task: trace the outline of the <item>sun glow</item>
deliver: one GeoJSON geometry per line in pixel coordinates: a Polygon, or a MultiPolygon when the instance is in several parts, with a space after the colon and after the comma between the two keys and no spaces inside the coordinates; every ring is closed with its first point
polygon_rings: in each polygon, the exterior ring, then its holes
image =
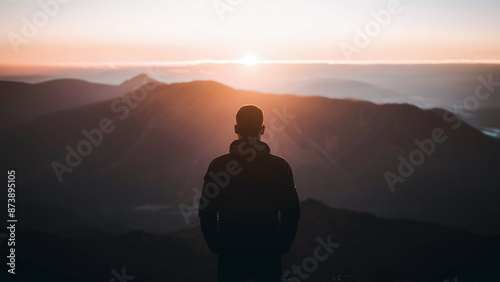
{"type": "Polygon", "coordinates": [[[246,65],[248,66],[252,66],[256,65],[259,61],[259,59],[253,54],[247,54],[241,59],[241,63],[246,65]]]}

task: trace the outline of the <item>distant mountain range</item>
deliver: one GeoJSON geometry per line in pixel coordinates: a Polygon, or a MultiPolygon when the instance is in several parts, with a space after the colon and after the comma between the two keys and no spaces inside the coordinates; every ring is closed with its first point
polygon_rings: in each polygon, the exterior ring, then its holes
{"type": "MultiPolygon", "coordinates": [[[[243,104],[252,103],[264,108],[267,131],[264,141],[268,142],[272,152],[286,158],[291,164],[300,197],[320,199],[330,206],[371,213],[390,218],[405,218],[436,223],[481,234],[491,235],[500,234],[500,209],[498,205],[500,178],[500,142],[483,134],[465,123],[453,129],[460,122],[455,116],[440,109],[425,110],[406,104],[377,104],[361,101],[268,94],[239,90],[211,81],[166,84],[151,82],[143,87],[145,94],[136,93],[143,101],[130,101],[129,89],[139,87],[144,75],[120,86],[106,86],[71,80],[54,81],[31,85],[3,83],[12,89],[4,93],[15,93],[26,87],[31,89],[23,99],[28,100],[31,96],[41,98],[40,104],[52,105],[51,112],[16,126],[0,130],[0,144],[3,148],[0,161],[3,168],[15,168],[18,173],[18,197],[23,199],[20,209],[29,214],[37,214],[46,208],[52,216],[38,220],[38,227],[24,226],[28,229],[54,232],[81,226],[121,226],[153,232],[172,230],[186,226],[177,206],[181,203],[192,205],[196,189],[201,189],[203,176],[211,159],[227,152],[229,144],[235,137],[233,130],[235,112],[243,104]],[[107,117],[112,132],[103,134],[88,156],[81,156],[81,163],[75,167],[68,164],[67,153],[93,141],[81,131],[94,132],[107,117]],[[415,142],[433,138],[436,129],[443,129],[439,137],[447,140],[436,144],[430,157],[422,153],[423,161],[413,169],[401,164],[413,157],[418,162],[415,151],[422,150],[415,142]],[[77,215],[83,224],[63,226],[65,214],[77,215]],[[55,162],[72,170],[61,174],[62,183],[53,169],[55,162]],[[62,228],[41,228],[58,217],[62,228]],[[387,180],[387,172],[400,177],[391,188],[387,180]],[[79,99],[65,98],[65,93],[72,93],[79,99]],[[399,165],[403,167],[404,177],[398,172],[399,165]],[[90,92],[88,100],[82,99],[90,92]],[[97,94],[107,93],[105,97],[97,94]]],[[[189,224],[196,224],[196,216],[192,216],[189,224]]],[[[78,162],[78,156],[69,159],[78,162]]]]}
{"type": "Polygon", "coordinates": [[[144,84],[144,81],[149,78],[145,75],[139,75],[116,86],[104,84],[93,84],[81,80],[71,79],[65,79],[53,80],[34,84],[21,82],[5,81],[0,81],[0,87],[1,91],[0,98],[2,102],[0,105],[0,127],[7,127],[22,123],[45,114],[78,107],[93,103],[109,100],[120,96],[144,84]]]}
{"type": "Polygon", "coordinates": [[[500,140],[500,116],[494,113],[500,112],[500,96],[494,91],[500,81],[500,64],[418,64],[414,65],[366,64],[262,64],[253,67],[243,66],[239,64],[208,64],[171,66],[167,65],[156,65],[154,70],[143,65],[73,68],[75,67],[46,68],[42,70],[22,68],[8,71],[0,69],[0,80],[34,83],[60,78],[77,78],[81,80],[117,85],[138,73],[146,71],[149,75],[158,74],[154,77],[164,83],[185,82],[200,80],[214,80],[237,89],[244,89],[267,93],[284,93],[305,96],[321,96],[329,98],[363,100],[379,104],[386,103],[408,103],[424,109],[441,108],[456,112],[459,107],[478,107],[470,116],[464,117],[468,124],[500,140]],[[476,106],[470,98],[475,95],[476,89],[485,86],[493,93],[488,98],[480,100],[476,106]]]}
{"type": "Polygon", "coordinates": [[[342,79],[322,78],[324,79],[314,79],[304,82],[300,87],[290,90],[289,93],[306,96],[310,96],[312,94],[329,98],[361,100],[368,101],[377,101],[381,103],[385,103],[398,102],[406,99],[410,101],[410,97],[404,97],[400,94],[390,90],[377,87],[374,85],[364,82],[352,80],[342,79]]]}

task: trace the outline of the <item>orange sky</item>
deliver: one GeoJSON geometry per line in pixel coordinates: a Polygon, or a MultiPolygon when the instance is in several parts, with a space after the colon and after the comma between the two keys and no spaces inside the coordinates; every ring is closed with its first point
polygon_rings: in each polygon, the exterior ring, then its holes
{"type": "Polygon", "coordinates": [[[219,60],[239,60],[247,54],[253,54],[262,60],[309,60],[340,61],[391,60],[500,60],[500,32],[499,1],[399,1],[332,1],[243,1],[231,7],[227,1],[147,1],[46,0],[41,3],[50,3],[44,7],[36,1],[2,1],[0,12],[0,63],[6,65],[56,64],[93,64],[188,61],[208,59],[219,60]],[[368,38],[368,43],[359,44],[356,38],[368,38]],[[390,15],[390,20],[386,17],[378,21],[375,15],[390,15]],[[372,35],[366,31],[371,22],[372,35]]]}

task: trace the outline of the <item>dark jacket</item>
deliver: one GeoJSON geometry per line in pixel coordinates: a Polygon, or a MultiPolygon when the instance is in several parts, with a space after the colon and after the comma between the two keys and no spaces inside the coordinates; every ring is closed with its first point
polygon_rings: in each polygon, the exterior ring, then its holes
{"type": "Polygon", "coordinates": [[[200,202],[199,213],[201,228],[209,248],[215,253],[246,251],[269,252],[279,254],[283,254],[288,251],[295,237],[300,213],[300,207],[291,169],[288,163],[283,159],[270,153],[270,147],[265,143],[254,139],[253,141],[243,140],[234,140],[230,146],[230,153],[218,157],[212,161],[204,178],[204,185],[200,202]]]}

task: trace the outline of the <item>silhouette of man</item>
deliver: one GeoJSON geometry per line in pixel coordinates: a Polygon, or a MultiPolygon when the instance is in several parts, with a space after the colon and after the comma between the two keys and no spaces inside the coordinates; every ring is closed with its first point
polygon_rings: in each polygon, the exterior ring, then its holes
{"type": "Polygon", "coordinates": [[[288,251],[295,237],[300,213],[300,207],[291,169],[287,161],[270,153],[270,147],[260,140],[265,130],[262,110],[254,105],[244,105],[238,110],[234,129],[239,138],[231,143],[229,153],[216,158],[212,161],[204,178],[204,185],[200,201],[199,214],[203,235],[211,251],[218,254],[218,282],[231,282],[246,281],[281,281],[281,256],[288,251]]]}

